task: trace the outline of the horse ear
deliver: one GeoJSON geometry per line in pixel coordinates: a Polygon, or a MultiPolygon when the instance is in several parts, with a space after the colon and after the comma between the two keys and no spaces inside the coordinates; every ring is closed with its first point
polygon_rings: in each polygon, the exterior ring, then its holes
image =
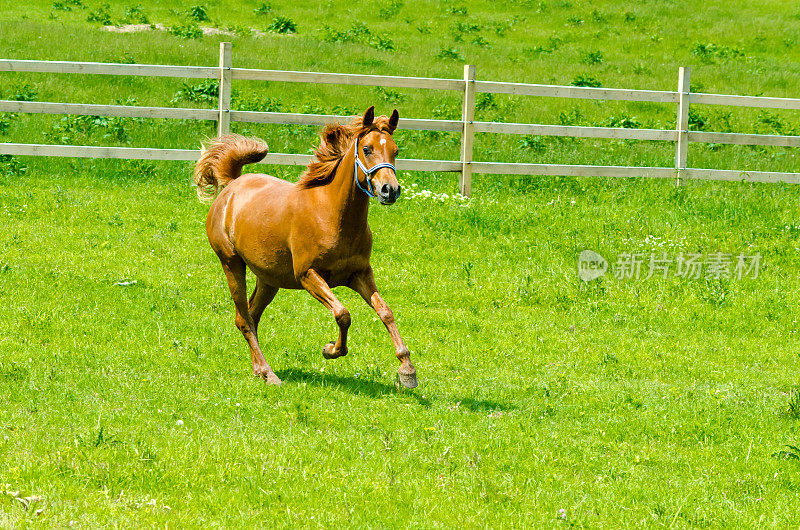
{"type": "Polygon", "coordinates": [[[370,106],[367,110],[364,115],[362,120],[364,128],[365,127],[369,126],[373,123],[374,119],[374,106],[370,106]]]}
{"type": "Polygon", "coordinates": [[[394,110],[389,120],[389,125],[392,132],[396,129],[399,122],[399,114],[396,108],[394,110]]]}

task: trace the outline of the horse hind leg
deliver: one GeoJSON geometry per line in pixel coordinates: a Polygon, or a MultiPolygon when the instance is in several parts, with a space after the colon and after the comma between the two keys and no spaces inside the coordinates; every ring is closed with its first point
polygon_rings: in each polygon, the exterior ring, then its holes
{"type": "Polygon", "coordinates": [[[261,279],[257,279],[257,282],[249,301],[248,307],[254,323],[254,331],[257,333],[258,326],[263,312],[269,303],[273,300],[279,289],[266,284],[261,279]]]}
{"type": "MultiPolygon", "coordinates": [[[[246,275],[246,267],[244,261],[238,256],[221,257],[222,266],[226,276],[231,294],[236,308],[236,325],[242,333],[250,348],[254,374],[263,378],[267,383],[279,385],[281,381],[264,358],[257,339],[256,324],[247,299],[246,275]]],[[[257,293],[252,300],[256,303],[253,308],[258,309],[259,305],[264,303],[258,314],[260,315],[266,305],[257,293]]]]}

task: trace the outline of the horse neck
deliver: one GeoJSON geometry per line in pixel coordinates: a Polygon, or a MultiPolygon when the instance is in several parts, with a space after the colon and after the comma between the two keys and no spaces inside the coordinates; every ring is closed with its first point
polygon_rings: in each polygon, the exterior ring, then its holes
{"type": "Polygon", "coordinates": [[[342,234],[346,234],[352,231],[358,233],[364,230],[367,223],[367,218],[369,202],[369,197],[362,191],[355,186],[354,177],[355,160],[352,147],[338,165],[333,178],[329,184],[320,188],[327,196],[328,211],[332,214],[334,222],[338,223],[342,234]]]}

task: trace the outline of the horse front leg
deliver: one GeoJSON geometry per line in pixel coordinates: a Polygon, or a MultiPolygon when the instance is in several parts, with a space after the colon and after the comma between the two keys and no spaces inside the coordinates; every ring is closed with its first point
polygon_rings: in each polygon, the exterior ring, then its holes
{"type": "Polygon", "coordinates": [[[350,313],[337,298],[325,280],[314,269],[309,269],[306,273],[301,276],[299,280],[304,289],[308,291],[313,297],[319,301],[332,313],[339,328],[339,336],[337,341],[326,344],[323,348],[323,356],[327,359],[332,359],[347,355],[347,334],[351,321],[350,313]]]}
{"type": "Polygon", "coordinates": [[[396,356],[401,363],[398,373],[401,383],[408,388],[415,388],[417,384],[416,370],[410,360],[410,352],[399,333],[393,313],[377,291],[372,270],[369,268],[354,275],[351,280],[350,287],[360,295],[374,309],[385,326],[390,336],[396,352],[396,356]]]}

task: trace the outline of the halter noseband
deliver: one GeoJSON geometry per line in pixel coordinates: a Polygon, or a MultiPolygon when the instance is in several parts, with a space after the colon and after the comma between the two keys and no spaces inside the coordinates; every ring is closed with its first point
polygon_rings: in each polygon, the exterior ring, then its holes
{"type": "Polygon", "coordinates": [[[393,164],[386,162],[380,163],[368,169],[359,159],[358,146],[358,138],[357,136],[354,145],[354,157],[356,165],[354,167],[354,178],[356,186],[364,192],[369,197],[375,197],[374,186],[370,177],[374,173],[380,169],[385,168],[391,168],[396,176],[396,169],[393,164]],[[366,176],[367,185],[369,189],[362,186],[357,175],[359,167],[366,176]]]}

